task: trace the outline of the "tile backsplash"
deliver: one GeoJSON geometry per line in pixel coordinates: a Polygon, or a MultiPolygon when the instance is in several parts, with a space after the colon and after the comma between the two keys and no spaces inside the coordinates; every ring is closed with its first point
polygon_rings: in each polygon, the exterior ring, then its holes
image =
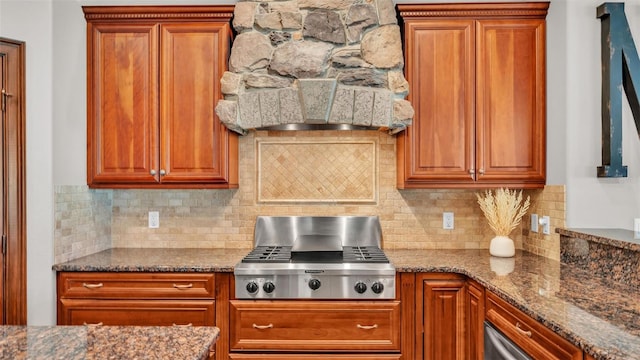
{"type": "MultiPolygon", "coordinates": [[[[383,248],[433,249],[438,248],[487,248],[493,235],[476,202],[476,190],[396,190],[395,137],[377,131],[351,131],[275,132],[259,131],[240,138],[239,189],[229,190],[95,190],[80,186],[57,186],[55,190],[56,202],[56,262],[65,261],[110,247],[251,248],[255,218],[260,215],[376,215],[380,217],[383,233],[383,248]],[[360,179],[365,185],[376,184],[374,201],[291,201],[292,186],[300,182],[288,182],[285,189],[278,190],[279,182],[273,180],[270,184],[269,202],[259,195],[260,178],[260,143],[274,142],[281,144],[306,143],[313,147],[320,143],[327,147],[349,144],[375,144],[377,157],[374,172],[369,172],[360,179]],[[455,213],[455,229],[442,230],[442,215],[445,211],[455,213]],[[159,229],[148,229],[148,211],[160,211],[160,225],[159,229]],[[88,210],[72,212],[68,210],[76,207],[88,210]],[[95,226],[94,234],[87,230],[95,226]],[[277,197],[280,193],[285,194],[281,200],[277,197]],[[85,230],[74,230],[78,226],[85,230]]],[[[522,226],[511,233],[517,247],[554,259],[559,259],[559,236],[552,230],[557,226],[564,226],[564,186],[548,186],[542,190],[530,190],[524,192],[531,197],[531,209],[538,214],[551,216],[552,234],[543,236],[529,232],[529,214],[525,215],[522,226]]],[[[292,176],[325,176],[336,169],[327,167],[350,165],[337,161],[310,168],[313,174],[291,171],[292,176]]],[[[305,162],[305,151],[300,151],[298,144],[295,153],[295,162],[305,162]]],[[[284,155],[278,159],[286,170],[288,159],[284,155]]]]}
{"type": "Polygon", "coordinates": [[[85,186],[55,186],[55,223],[54,242],[55,262],[62,262],[110,248],[112,244],[111,237],[112,211],[112,192],[108,190],[90,190],[85,186]]]}

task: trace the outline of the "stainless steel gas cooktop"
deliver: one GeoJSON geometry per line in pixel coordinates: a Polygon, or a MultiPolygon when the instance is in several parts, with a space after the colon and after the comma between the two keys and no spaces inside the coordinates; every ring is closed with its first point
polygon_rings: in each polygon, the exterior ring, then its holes
{"type": "Polygon", "coordinates": [[[254,242],[255,247],[235,268],[235,296],[240,299],[395,299],[395,269],[381,249],[382,238],[379,218],[372,216],[317,217],[304,216],[276,217],[264,217],[258,217],[256,224],[254,242]]]}

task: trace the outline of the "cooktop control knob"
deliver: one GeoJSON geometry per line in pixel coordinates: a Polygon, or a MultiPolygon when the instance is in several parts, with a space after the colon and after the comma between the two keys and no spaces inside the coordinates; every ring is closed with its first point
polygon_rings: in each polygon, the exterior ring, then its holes
{"type": "Polygon", "coordinates": [[[311,289],[313,290],[317,290],[321,285],[321,284],[320,280],[316,279],[311,279],[308,284],[311,289]]]}
{"type": "Polygon", "coordinates": [[[357,293],[362,294],[366,291],[367,287],[365,283],[361,282],[357,282],[354,288],[357,293]]]}
{"type": "Polygon", "coordinates": [[[272,282],[268,281],[269,282],[265,282],[263,286],[263,290],[267,293],[271,293],[275,290],[275,286],[272,282]]]}
{"type": "Polygon", "coordinates": [[[258,291],[259,287],[257,283],[253,281],[250,281],[246,286],[246,290],[251,294],[255,293],[258,291]]]}
{"type": "Polygon", "coordinates": [[[371,289],[375,294],[381,294],[384,289],[384,285],[380,282],[376,282],[372,284],[371,289]]]}

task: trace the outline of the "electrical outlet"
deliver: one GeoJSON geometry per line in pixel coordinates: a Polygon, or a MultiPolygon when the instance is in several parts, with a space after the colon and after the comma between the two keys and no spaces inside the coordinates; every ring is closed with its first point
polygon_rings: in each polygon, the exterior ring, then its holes
{"type": "Polygon", "coordinates": [[[550,217],[548,216],[542,216],[539,222],[542,227],[542,233],[546,235],[549,235],[550,233],[550,217]]]}
{"type": "Polygon", "coordinates": [[[157,211],[150,211],[148,215],[148,227],[151,228],[159,228],[160,224],[159,223],[159,212],[157,211]]]}
{"type": "Polygon", "coordinates": [[[445,229],[449,230],[454,229],[454,213],[452,212],[443,212],[443,229],[445,229]]]}
{"type": "Polygon", "coordinates": [[[634,238],[636,239],[640,239],[640,218],[635,218],[634,221],[634,238]]]}
{"type": "Polygon", "coordinates": [[[530,232],[531,231],[536,233],[539,231],[538,228],[539,223],[538,222],[538,215],[536,214],[531,214],[530,232]]]}

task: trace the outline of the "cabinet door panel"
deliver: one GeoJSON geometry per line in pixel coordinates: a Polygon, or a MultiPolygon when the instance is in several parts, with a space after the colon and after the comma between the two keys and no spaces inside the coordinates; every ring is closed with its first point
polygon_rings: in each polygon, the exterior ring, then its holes
{"type": "Polygon", "coordinates": [[[477,45],[478,78],[477,85],[477,165],[480,170],[478,181],[521,180],[544,183],[545,173],[545,54],[544,49],[545,33],[544,20],[492,21],[478,21],[477,45]]]}
{"type": "Polygon", "coordinates": [[[152,25],[88,24],[88,79],[90,90],[87,97],[88,105],[88,185],[104,183],[123,183],[132,182],[153,183],[158,180],[149,173],[157,165],[158,125],[157,73],[158,69],[157,56],[158,26],[152,25]]]}
{"type": "Polygon", "coordinates": [[[468,296],[467,301],[467,350],[468,354],[466,359],[473,360],[480,360],[484,359],[484,329],[485,307],[485,291],[483,286],[476,282],[469,279],[467,282],[467,292],[468,296]]]}
{"type": "Polygon", "coordinates": [[[404,134],[404,154],[398,154],[409,160],[405,165],[404,173],[405,181],[438,181],[473,182],[469,170],[473,168],[474,154],[474,123],[473,110],[474,88],[474,62],[473,58],[474,26],[473,21],[466,20],[438,21],[433,20],[407,24],[407,37],[406,50],[408,80],[411,86],[409,96],[416,112],[413,124],[404,134]]]}
{"type": "Polygon", "coordinates": [[[465,277],[449,274],[425,274],[416,277],[422,284],[422,290],[417,292],[417,309],[416,313],[418,329],[418,340],[417,358],[422,359],[457,360],[466,360],[465,335],[465,277]]]}
{"type": "Polygon", "coordinates": [[[197,182],[226,181],[228,174],[227,158],[228,151],[226,138],[227,130],[218,120],[214,111],[216,101],[222,97],[218,85],[226,63],[225,50],[228,45],[229,29],[226,23],[197,23],[195,24],[166,24],[162,26],[162,36],[161,51],[162,56],[161,97],[162,106],[161,119],[162,146],[161,151],[161,166],[167,173],[162,178],[162,183],[177,182],[197,182]]]}

